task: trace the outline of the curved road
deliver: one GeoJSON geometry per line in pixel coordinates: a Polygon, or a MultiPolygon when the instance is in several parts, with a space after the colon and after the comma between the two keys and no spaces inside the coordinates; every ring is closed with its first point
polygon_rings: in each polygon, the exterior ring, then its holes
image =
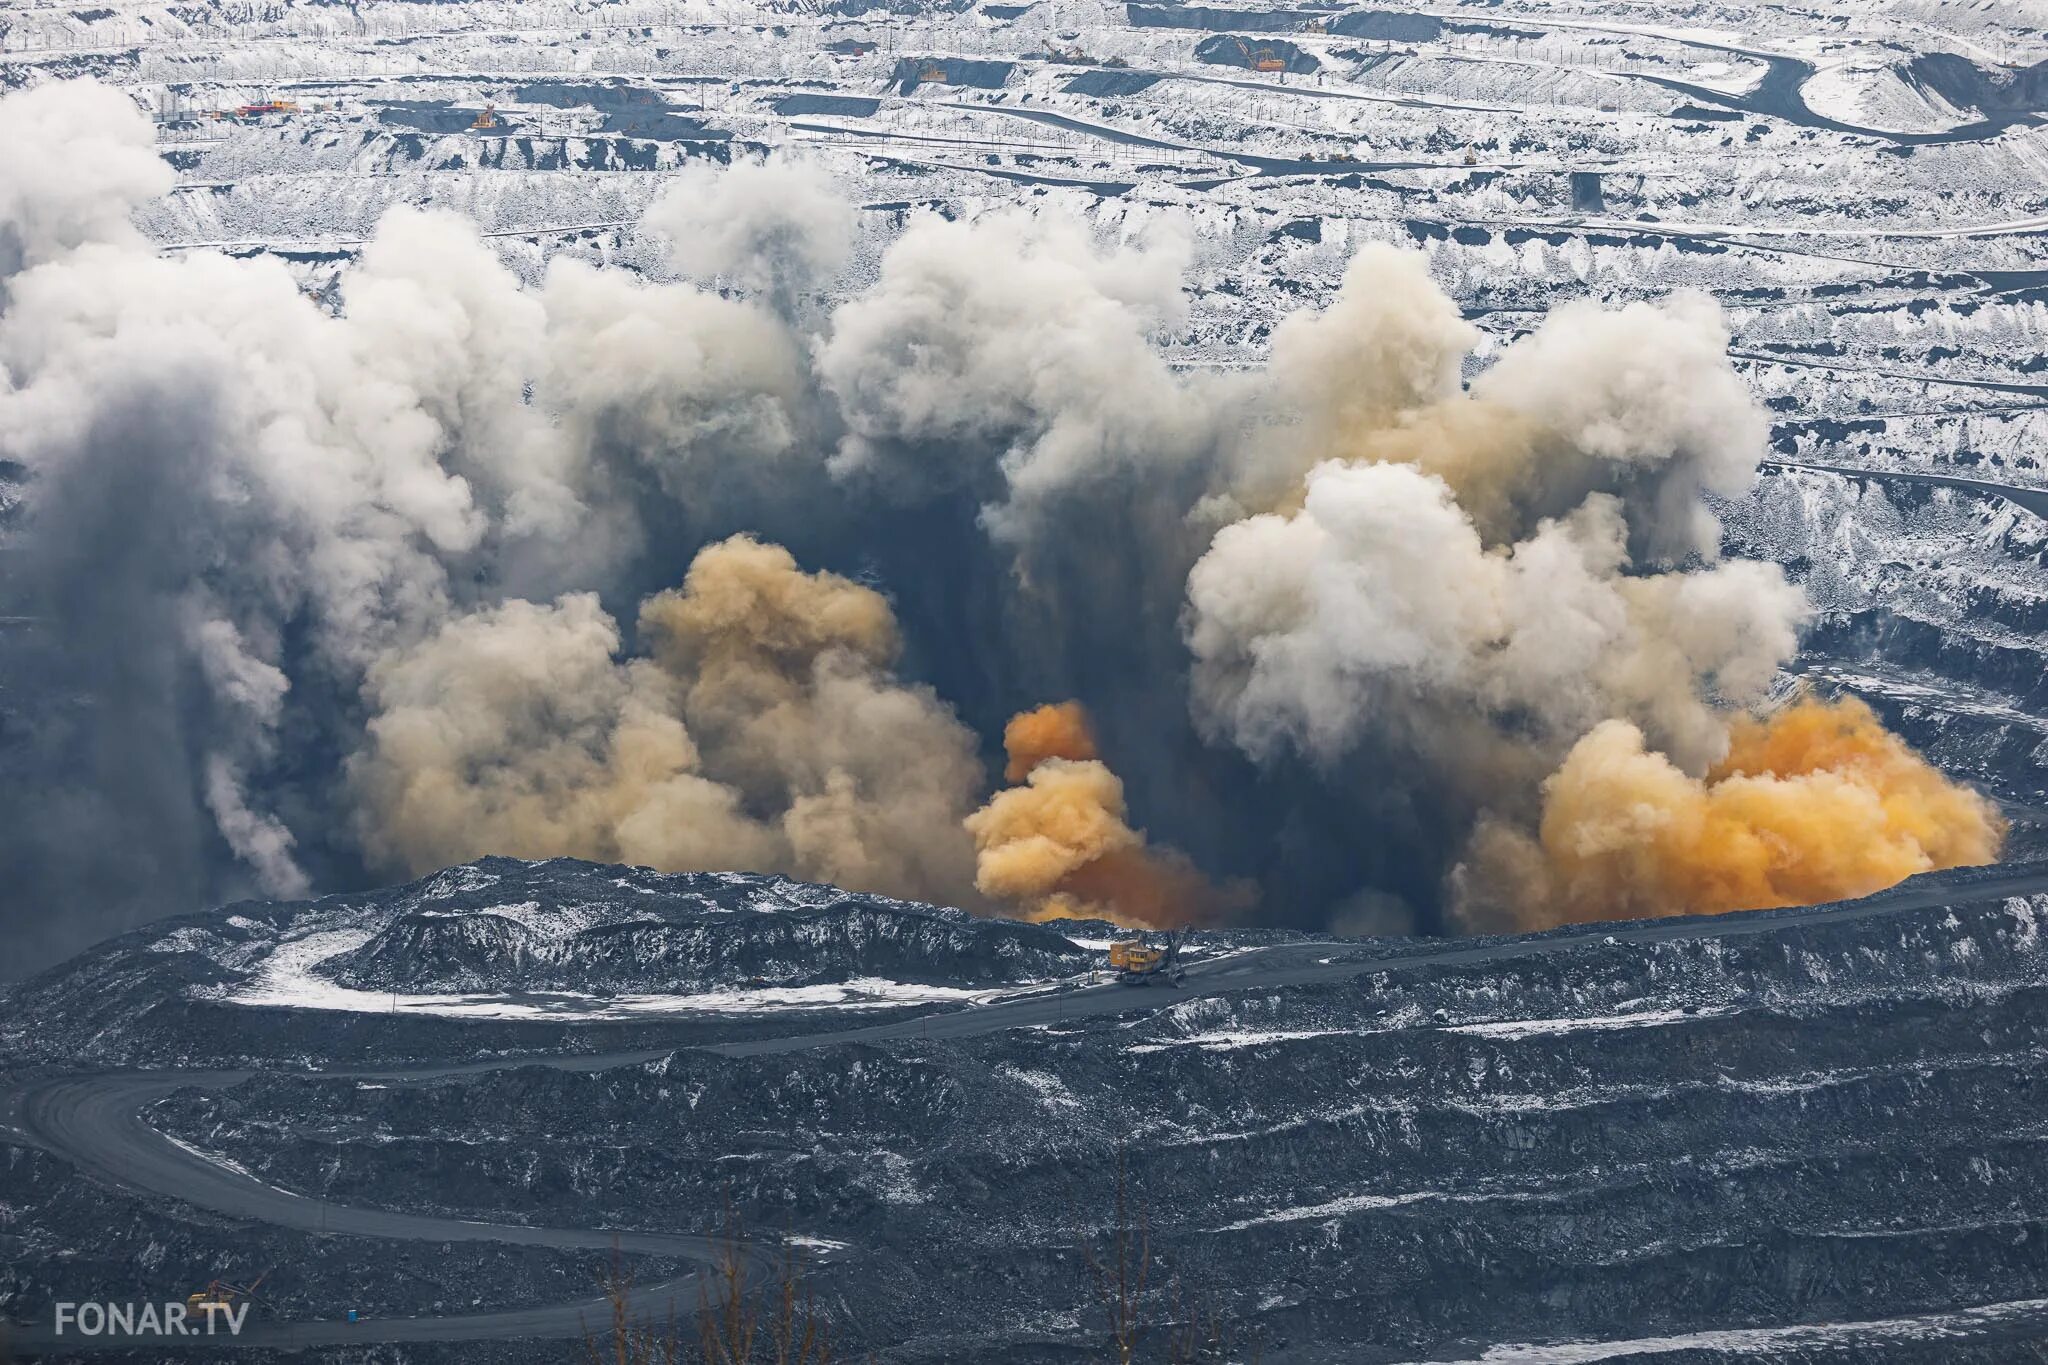
{"type": "MultiPolygon", "coordinates": [[[[1625,73],[1633,78],[1681,93],[1698,102],[1724,107],[1752,115],[1775,118],[1792,125],[1887,141],[1899,146],[1911,147],[1985,140],[2016,125],[2042,122],[2041,115],[2028,111],[2003,113],[1938,132],[1906,132],[1877,129],[1846,123],[1814,112],[1804,99],[1803,86],[1815,73],[1814,65],[1798,58],[1752,53],[1767,63],[1767,73],[1754,89],[1740,94],[1729,94],[1683,80],[1646,73],[1625,73]]],[[[1746,51],[1708,43],[1693,42],[1695,46],[1731,52],[1746,51]]]]}
{"type": "Polygon", "coordinates": [[[1878,481],[1910,482],[1957,489],[1979,495],[1999,498],[2023,509],[2044,520],[2048,520],[2048,488],[2026,487],[1967,477],[1909,471],[1891,471],[1775,458],[1760,462],[1767,467],[1810,470],[1878,481]]]}
{"type": "MultiPolygon", "coordinates": [[[[1251,949],[1190,964],[1183,985],[1170,989],[1102,985],[1039,994],[980,1007],[850,1028],[724,1043],[701,1049],[734,1058],[826,1047],[923,1039],[952,1039],[1127,1013],[1191,998],[1342,980],[1414,967],[1462,965],[1565,950],[1603,939],[1630,942],[1737,937],[1774,930],[1789,922],[1820,924],[1909,912],[1956,902],[2048,892],[2048,863],[1918,879],[1863,899],[1828,906],[1582,926],[1522,937],[1393,944],[1297,943],[1251,949]]],[[[110,1183],[166,1196],[231,1216],[307,1232],[448,1242],[459,1241],[664,1254],[710,1263],[716,1247],[705,1238],[679,1234],[501,1225],[335,1204],[278,1189],[180,1146],[149,1126],[141,1116],[148,1105],[182,1087],[224,1088],[258,1073],[196,1070],[84,1076],[41,1083],[7,1097],[22,1129],[36,1141],[110,1183]]],[[[446,1317],[248,1324],[239,1337],[147,1338],[157,1346],[217,1351],[226,1345],[281,1347],[358,1343],[576,1337],[609,1312],[602,1298],[446,1317]]],[[[377,1071],[339,1070],[309,1074],[418,1081],[537,1065],[585,1072],[637,1064],[689,1049],[654,1049],[581,1056],[515,1057],[468,1064],[377,1071]]],[[[694,1305],[694,1276],[641,1290],[640,1302],[662,1313],[676,1300],[694,1305]]],[[[134,1338],[63,1337],[63,1353],[133,1347],[134,1338]]],[[[46,1327],[15,1335],[14,1345],[30,1355],[55,1343],[46,1327]]]]}
{"type": "MultiPolygon", "coordinates": [[[[108,1183],[173,1197],[227,1215],[320,1235],[366,1236],[439,1242],[478,1241],[509,1245],[663,1254],[711,1265],[720,1250],[713,1239],[690,1235],[507,1225],[355,1207],[291,1193],[207,1160],[148,1126],[141,1114],[149,1105],[183,1087],[224,1088],[257,1074],[247,1070],[117,1074],[57,1081],[33,1088],[19,1098],[20,1125],[37,1140],[108,1183]]],[[[345,1322],[249,1323],[234,1342],[254,1346],[308,1346],[342,1343],[579,1336],[585,1323],[609,1322],[609,1303],[595,1296],[584,1301],[465,1316],[345,1322]]],[[[694,1275],[639,1289],[636,1296],[656,1318],[665,1318],[670,1304],[696,1306],[694,1275]]],[[[124,1344],[134,1339],[65,1337],[65,1347],[124,1344]]],[[[15,1343],[25,1348],[48,1342],[48,1338],[23,1335],[15,1343]]],[[[213,1348],[224,1343],[219,1335],[193,1343],[213,1348]]]]}
{"type": "MultiPolygon", "coordinates": [[[[1815,112],[1804,98],[1804,86],[1818,72],[1814,64],[1801,58],[1754,47],[1744,47],[1629,25],[1549,18],[1540,21],[1552,27],[1610,32],[1638,38],[1660,38],[1694,48],[1750,57],[1766,63],[1766,74],[1747,92],[1731,93],[1675,78],[1634,71],[1618,72],[1621,76],[1664,87],[1695,100],[1755,116],[1775,118],[1794,125],[1889,141],[1898,146],[1934,145],[1988,139],[2016,125],[2048,122],[2048,116],[2029,110],[2003,112],[1945,130],[1919,133],[1879,129],[1843,122],[1815,112]]],[[[1460,17],[1446,10],[1441,17],[1460,17]]]]}

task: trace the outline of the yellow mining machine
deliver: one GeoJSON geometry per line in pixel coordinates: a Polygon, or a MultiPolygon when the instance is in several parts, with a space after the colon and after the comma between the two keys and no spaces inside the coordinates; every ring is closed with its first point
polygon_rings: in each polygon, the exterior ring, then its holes
{"type": "Polygon", "coordinates": [[[189,1314],[194,1317],[227,1309],[239,1297],[253,1297],[257,1289],[270,1272],[266,1270],[246,1286],[237,1285],[221,1278],[214,1279],[202,1290],[189,1295],[186,1302],[189,1314]]]}
{"type": "Polygon", "coordinates": [[[1169,935],[1167,945],[1163,948],[1154,945],[1141,935],[1113,942],[1108,950],[1108,964],[1115,980],[1124,985],[1179,985],[1184,975],[1179,959],[1182,930],[1175,930],[1169,935]]]}

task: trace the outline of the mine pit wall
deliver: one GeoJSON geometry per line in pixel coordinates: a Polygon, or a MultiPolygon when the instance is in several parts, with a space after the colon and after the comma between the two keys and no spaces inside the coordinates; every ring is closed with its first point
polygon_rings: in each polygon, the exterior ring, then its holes
{"type": "Polygon", "coordinates": [[[1999,498],[1890,478],[1865,478],[1793,468],[1768,467],[1749,497],[1723,507],[1729,552],[1773,558],[1806,587],[1818,611],[1802,651],[1801,668],[1822,688],[1846,687],[1871,702],[1887,721],[1944,768],[2013,801],[2039,802],[2048,784],[2048,642],[2048,522],[1999,498]]]}
{"type": "Polygon", "coordinates": [[[474,1216],[646,1224],[732,1196],[774,1221],[862,1248],[830,1282],[857,1311],[858,1342],[924,1343],[901,1359],[1001,1359],[995,1348],[1086,1301],[1079,1233],[1107,1218],[1106,1179],[1120,1148],[1163,1266],[1266,1337],[1430,1346],[1451,1340],[1637,1336],[1766,1322],[1835,1321],[2034,1296],[2048,1265],[2048,1141],[2039,1132],[2032,1058],[2048,1043],[2048,901],[2038,897],[1817,924],[1791,916],[1737,938],[1603,945],[1592,937],[1540,954],[1184,1002],[1152,1015],[950,1041],[836,1047],[752,1060],[693,1054],[597,1074],[507,1071],[455,1086],[390,1087],[279,1077],[160,1103],[151,1120],[288,1188],[349,1190],[358,1202],[474,1216]]]}

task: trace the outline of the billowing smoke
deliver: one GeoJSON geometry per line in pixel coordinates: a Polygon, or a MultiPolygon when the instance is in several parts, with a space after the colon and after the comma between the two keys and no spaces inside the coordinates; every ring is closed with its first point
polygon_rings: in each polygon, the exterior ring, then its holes
{"type": "Polygon", "coordinates": [[[38,86],[6,98],[6,139],[0,139],[0,282],[24,268],[43,263],[87,243],[141,241],[131,219],[132,207],[169,191],[176,177],[156,152],[153,130],[124,96],[94,82],[70,82],[38,86]]]}
{"type": "Polygon", "coordinates": [[[1539,744],[1568,742],[1605,717],[1625,716],[1651,730],[1659,744],[1696,764],[1717,758],[1724,739],[1722,706],[1755,703],[1794,652],[1805,599],[1774,566],[1741,560],[1686,572],[1628,575],[1627,528],[1618,499],[1594,493],[1563,519],[1540,521],[1528,539],[1490,550],[1444,481],[1409,464],[1331,463],[1310,471],[1301,509],[1293,514],[1261,514],[1224,528],[1190,574],[1188,627],[1198,714],[1208,727],[1265,760],[1292,748],[1323,764],[1337,764],[1368,728],[1400,730],[1427,746],[1433,725],[1464,732],[1484,723],[1539,744]]]}
{"type": "Polygon", "coordinates": [[[1485,931],[1527,930],[1576,921],[1692,914],[1816,903],[1865,895],[1919,872],[1995,861],[2007,827],[1993,802],[1948,780],[1887,731],[1861,701],[1800,699],[1766,717],[1736,717],[1727,754],[1703,777],[1688,776],[1625,720],[1604,720],[1578,742],[1544,788],[1540,823],[1534,836],[1499,823],[1481,823],[1468,860],[1454,875],[1457,913],[1468,926],[1485,931]]]}
{"type": "Polygon", "coordinates": [[[1122,782],[1099,757],[1082,707],[1070,700],[1018,714],[1006,728],[1007,776],[1015,785],[999,792],[964,822],[977,848],[976,886],[986,897],[1009,904],[1026,919],[1097,918],[1131,926],[1158,927],[1206,922],[1250,902],[1249,888],[1212,886],[1179,850],[1150,846],[1143,832],[1130,826],[1122,782]]]}
{"type": "MultiPolygon", "coordinates": [[[[1721,823],[1761,772],[1741,757],[1803,712],[1751,723],[1795,649],[1807,606],[1774,565],[1720,560],[1710,497],[1746,487],[1764,436],[1711,300],[1568,306],[1479,365],[1477,335],[1412,252],[1366,247],[1327,306],[1281,320],[1266,368],[1234,376],[1177,373],[1159,342],[1185,326],[1193,237],[1164,216],[1119,242],[1057,208],[914,219],[882,245],[820,169],[776,160],[684,174],[642,223],[682,283],[559,257],[525,286],[460,217],[396,208],[322,305],[275,259],[152,250],[130,216],[171,184],[144,117],[121,95],[81,83],[0,98],[0,471],[24,489],[9,539],[8,610],[41,623],[0,638],[10,785],[0,801],[6,905],[32,961],[146,917],[250,891],[299,895],[492,851],[775,871],[958,903],[1166,924],[1241,913],[1371,930],[1545,921],[1565,899],[1616,914],[1728,905],[1751,895],[1835,894],[1920,866],[1996,854],[1997,822],[1865,720],[1866,753],[1890,755],[1882,824],[1835,824],[1865,855],[1862,878],[1713,866],[1644,834],[1626,857],[1583,854],[1627,821],[1597,803],[1634,800],[1605,770],[1651,773],[1721,823]],[[1519,909],[1500,892],[1508,865],[1542,869],[1519,909]],[[987,795],[1001,731],[1010,786],[987,795]],[[834,305],[837,279],[873,281],[834,305]]],[[[1846,762],[1771,774],[1780,810],[1834,809],[1846,762]]]]}
{"type": "Polygon", "coordinates": [[[1212,422],[1200,393],[1174,376],[1149,335],[1184,318],[1185,241],[1170,234],[1148,245],[1102,251],[1078,221],[1013,210],[966,224],[928,215],[915,220],[885,255],[876,285],[838,307],[818,357],[819,376],[837,403],[847,429],[831,459],[834,472],[853,486],[872,486],[897,499],[962,488],[983,500],[990,528],[1014,539],[1030,535],[1054,499],[1077,486],[1095,491],[1139,472],[1186,459],[1213,441],[1212,422]]]}
{"type": "Polygon", "coordinates": [[[1047,704],[1014,715],[1005,726],[1003,741],[1006,757],[1005,780],[1013,785],[1024,781],[1041,763],[1054,758],[1077,761],[1096,760],[1100,755],[1084,708],[1074,700],[1047,704]]]}
{"type": "Polygon", "coordinates": [[[960,827],[983,781],[972,736],[929,691],[892,677],[899,636],[887,602],[871,589],[829,573],[804,573],[785,549],[738,536],[700,551],[679,588],[650,597],[639,610],[644,657],[622,658],[621,632],[591,594],[569,594],[550,606],[515,601],[452,620],[416,645],[384,655],[369,669],[367,743],[351,764],[367,849],[378,862],[414,873],[495,851],[533,858],[566,855],[676,869],[775,870],[847,887],[955,901],[972,895],[972,856],[960,827]]]}
{"type": "Polygon", "coordinates": [[[10,729],[16,772],[0,843],[23,907],[76,906],[76,922],[34,914],[33,935],[71,947],[123,922],[249,889],[287,895],[361,873],[333,770],[360,730],[359,686],[371,662],[429,636],[453,614],[500,597],[618,583],[646,563],[649,535],[788,483],[813,416],[801,343],[769,312],[750,303],[558,260],[540,290],[523,289],[465,219],[394,209],[343,281],[337,317],[307,298],[281,262],[198,251],[159,256],[129,223],[135,205],[170,185],[148,123],[125,97],[84,84],[44,87],[0,100],[0,242],[0,454],[28,484],[6,585],[14,610],[44,622],[8,642],[7,675],[24,714],[10,729]],[[687,510],[662,497],[688,489],[687,510]]]}
{"type": "Polygon", "coordinates": [[[1542,519],[1566,515],[1596,491],[1621,499],[1634,553],[1653,562],[1719,554],[1719,528],[1700,494],[1740,494],[1751,482],[1767,429],[1763,416],[1726,360],[1728,336],[1714,300],[1696,292],[1610,311],[1584,299],[1559,306],[1534,332],[1511,345],[1464,390],[1457,381],[1478,334],[1429,278],[1421,255],[1376,245],[1361,250],[1328,309],[1293,315],[1275,331],[1273,355],[1274,390],[1300,419],[1296,439],[1254,443],[1250,474],[1254,492],[1273,499],[1274,453],[1283,477],[1327,459],[1410,464],[1443,480],[1489,547],[1521,539],[1542,519]]]}
{"type": "Polygon", "coordinates": [[[678,174],[646,211],[641,228],[668,238],[670,262],[688,275],[710,281],[724,280],[769,296],[785,314],[794,311],[801,293],[827,284],[848,258],[855,227],[855,212],[824,172],[798,162],[737,160],[729,166],[691,165],[678,174]]]}
{"type": "Polygon", "coordinates": [[[1458,360],[1473,334],[1407,255],[1364,251],[1326,312],[1292,318],[1275,334],[1275,365],[1303,420],[1277,460],[1241,466],[1240,485],[1273,508],[1222,527],[1188,577],[1187,631],[1197,724],[1267,765],[1301,759],[1337,775],[1369,744],[1480,818],[1454,879],[1459,923],[1487,927],[1784,904],[1875,890],[1917,870],[1995,858],[2003,830],[1980,797],[1945,781],[1861,711],[1840,713],[1863,759],[1759,767],[1760,736],[1812,735],[1810,706],[1750,720],[1795,652],[1807,602],[1772,564],[1718,560],[1719,530],[1703,494],[1737,492],[1753,475],[1763,422],[1724,359],[1727,338],[1713,303],[1697,295],[1612,311],[1567,304],[1461,388],[1458,360]],[[1322,454],[1292,491],[1271,481],[1305,450],[1322,454]]]}

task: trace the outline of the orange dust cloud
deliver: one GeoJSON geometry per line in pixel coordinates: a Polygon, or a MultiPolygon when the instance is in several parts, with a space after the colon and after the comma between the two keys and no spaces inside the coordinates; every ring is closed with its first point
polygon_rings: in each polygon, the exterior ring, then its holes
{"type": "Polygon", "coordinates": [[[1046,704],[1013,716],[1004,729],[1004,744],[1008,759],[1004,780],[1012,784],[1024,781],[1031,771],[1046,759],[1091,760],[1099,756],[1086,711],[1079,702],[1069,701],[1046,704]]]}
{"type": "Polygon", "coordinates": [[[1735,719],[1726,757],[1702,778],[1691,777],[1645,744],[1641,731],[1624,721],[1604,721],[1583,737],[1544,785],[1542,814],[1535,838],[1496,821],[1482,823],[1453,882],[1458,909],[1472,928],[1527,931],[1572,922],[1707,913],[1819,903],[1869,894],[1923,871],[1988,863],[1998,857],[2008,825],[1990,799],[1938,772],[1853,697],[1831,702],[1802,697],[1766,716],[1735,719]]]}
{"type": "Polygon", "coordinates": [[[976,886],[983,895],[1012,904],[1024,919],[1099,918],[1130,927],[1163,927],[1203,921],[1249,900],[1245,888],[1213,886],[1177,849],[1149,847],[1143,832],[1129,826],[1122,782],[1100,759],[1082,707],[1067,701],[1018,714],[1006,728],[1007,776],[1018,784],[997,793],[965,822],[977,849],[976,886]]]}

